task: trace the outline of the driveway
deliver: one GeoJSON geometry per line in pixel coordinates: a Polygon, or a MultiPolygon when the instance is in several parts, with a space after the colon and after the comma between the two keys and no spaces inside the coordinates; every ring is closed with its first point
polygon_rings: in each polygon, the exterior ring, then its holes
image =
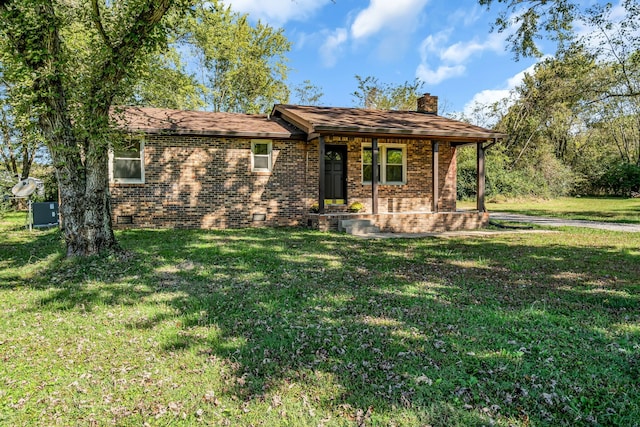
{"type": "Polygon", "coordinates": [[[574,220],[557,218],[534,216],[518,214],[498,212],[490,212],[490,219],[495,220],[512,222],[536,224],[536,225],[554,227],[563,227],[568,226],[601,229],[612,231],[635,232],[640,232],[640,224],[635,224],[617,223],[581,220],[574,220]]]}

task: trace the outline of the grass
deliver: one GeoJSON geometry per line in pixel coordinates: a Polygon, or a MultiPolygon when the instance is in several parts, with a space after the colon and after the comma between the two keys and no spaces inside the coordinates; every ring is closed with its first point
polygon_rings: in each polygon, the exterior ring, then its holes
{"type": "Polygon", "coordinates": [[[479,238],[370,240],[298,229],[256,229],[225,231],[177,230],[134,230],[117,233],[129,255],[107,255],[84,260],[63,260],[63,245],[56,230],[24,231],[21,215],[9,214],[0,227],[0,425],[175,425],[350,426],[354,425],[439,426],[639,425],[640,413],[640,235],[580,229],[544,234],[502,234],[479,238]]]}
{"type": "MultiPolygon", "coordinates": [[[[633,223],[640,223],[640,198],[632,198],[628,199],[608,197],[564,197],[555,199],[539,200],[532,199],[518,200],[489,200],[486,204],[487,210],[495,212],[507,212],[541,216],[547,216],[571,219],[633,223]]],[[[458,207],[464,209],[475,208],[475,201],[458,201],[458,207]]]]}

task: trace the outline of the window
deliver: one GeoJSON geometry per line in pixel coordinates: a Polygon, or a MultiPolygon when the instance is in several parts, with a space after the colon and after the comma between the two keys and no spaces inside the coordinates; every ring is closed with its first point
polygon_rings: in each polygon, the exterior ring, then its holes
{"type": "Polygon", "coordinates": [[[386,177],[385,181],[390,182],[403,182],[404,161],[403,150],[402,148],[394,148],[388,147],[386,149],[385,158],[386,162],[384,162],[385,165],[386,177]]]}
{"type": "Polygon", "coordinates": [[[114,149],[110,154],[111,159],[110,164],[110,177],[113,182],[124,183],[144,183],[144,144],[142,140],[138,139],[132,139],[125,142],[124,146],[114,149]]]}
{"type": "Polygon", "coordinates": [[[267,172],[271,171],[272,165],[272,145],[271,141],[257,140],[253,140],[251,148],[251,163],[252,171],[257,172],[267,172]]]}
{"type": "MultiPolygon", "coordinates": [[[[383,184],[402,184],[406,183],[406,146],[398,144],[379,144],[378,165],[378,174],[379,182],[383,184]]],[[[363,183],[371,183],[372,179],[372,149],[370,145],[365,145],[362,150],[362,175],[363,183]]]]}

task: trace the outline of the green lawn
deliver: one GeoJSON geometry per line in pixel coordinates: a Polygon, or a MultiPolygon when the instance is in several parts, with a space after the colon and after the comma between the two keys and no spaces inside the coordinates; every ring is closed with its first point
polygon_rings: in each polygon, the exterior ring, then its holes
{"type": "MultiPolygon", "coordinates": [[[[635,223],[640,223],[640,198],[628,198],[630,199],[607,197],[584,197],[578,198],[566,197],[546,200],[505,200],[495,201],[489,200],[486,204],[487,210],[497,212],[508,212],[542,216],[548,216],[572,219],[579,219],[601,221],[635,223]]],[[[461,209],[468,209],[475,208],[475,201],[459,201],[457,206],[461,209]]]]}
{"type": "Polygon", "coordinates": [[[24,215],[11,214],[0,222],[0,425],[108,425],[131,426],[243,425],[284,426],[422,425],[441,426],[640,425],[640,235],[580,229],[543,234],[497,234],[490,237],[439,239],[362,240],[348,235],[293,229],[214,231],[186,230],[137,230],[117,233],[127,255],[98,257],[87,260],[62,260],[62,244],[56,230],[28,232],[20,228],[24,215]]]}

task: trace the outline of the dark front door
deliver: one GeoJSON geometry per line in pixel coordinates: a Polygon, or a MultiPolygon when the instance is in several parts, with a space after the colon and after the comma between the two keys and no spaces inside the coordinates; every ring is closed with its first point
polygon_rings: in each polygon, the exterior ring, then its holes
{"type": "Polygon", "coordinates": [[[325,199],[330,202],[341,204],[346,204],[346,146],[327,146],[325,153],[325,199]]]}

